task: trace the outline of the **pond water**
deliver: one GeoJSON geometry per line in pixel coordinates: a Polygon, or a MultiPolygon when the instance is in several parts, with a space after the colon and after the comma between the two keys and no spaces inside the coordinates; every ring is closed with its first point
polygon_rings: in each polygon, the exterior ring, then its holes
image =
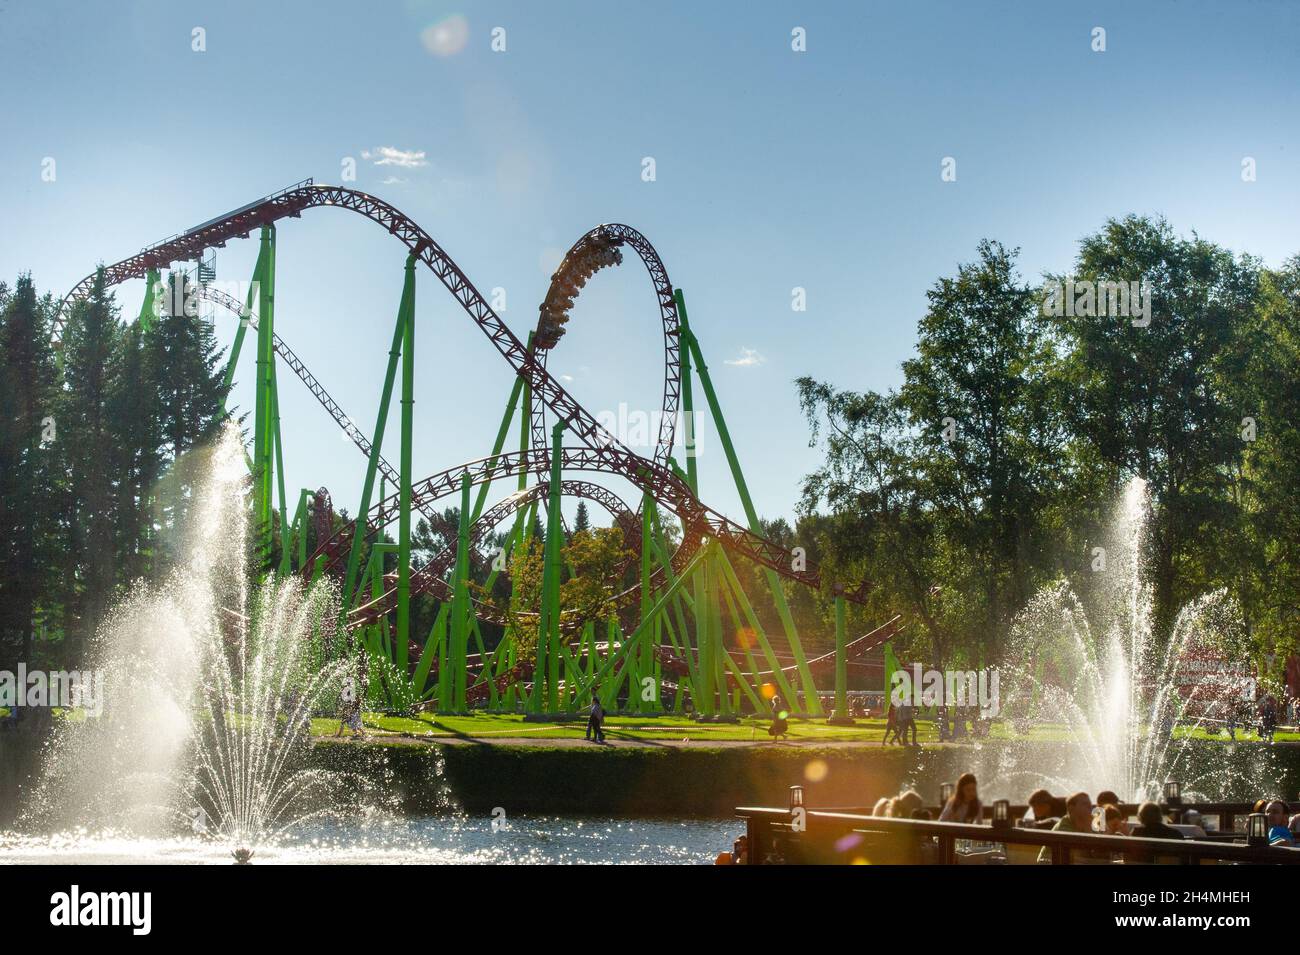
{"type": "MultiPolygon", "coordinates": [[[[297,828],[274,844],[258,847],[253,863],[271,864],[708,864],[744,830],[743,822],[733,819],[696,820],[542,816],[499,818],[495,829],[492,817],[460,815],[356,822],[314,821],[297,828]]],[[[30,836],[0,833],[0,864],[228,864],[232,861],[227,844],[195,838],[148,838],[104,832],[30,836]]]]}

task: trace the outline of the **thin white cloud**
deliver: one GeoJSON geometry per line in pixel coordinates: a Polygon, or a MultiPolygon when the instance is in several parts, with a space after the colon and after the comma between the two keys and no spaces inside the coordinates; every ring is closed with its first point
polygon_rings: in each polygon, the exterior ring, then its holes
{"type": "Polygon", "coordinates": [[[415,168],[427,165],[426,151],[403,150],[390,146],[380,146],[373,150],[362,150],[361,157],[379,166],[396,166],[402,168],[415,168]]]}
{"type": "Polygon", "coordinates": [[[560,379],[567,383],[571,383],[575,380],[572,375],[564,374],[560,374],[560,379]]]}
{"type": "Polygon", "coordinates": [[[382,185],[405,184],[408,180],[392,176],[384,178],[381,183],[382,185]]]}
{"type": "Polygon", "coordinates": [[[742,346],[739,357],[725,360],[724,363],[731,366],[740,367],[752,367],[764,364],[767,359],[755,349],[742,346]]]}

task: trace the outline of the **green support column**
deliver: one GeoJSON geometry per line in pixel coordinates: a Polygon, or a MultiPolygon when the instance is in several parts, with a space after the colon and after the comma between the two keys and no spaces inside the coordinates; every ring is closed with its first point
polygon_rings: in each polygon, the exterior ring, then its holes
{"type": "Polygon", "coordinates": [[[152,326],[157,315],[160,284],[160,273],[155,267],[147,270],[145,279],[146,283],[146,294],[138,318],[142,331],[148,331],[152,326]]]}
{"type": "MultiPolygon", "coordinates": [[[[596,692],[608,708],[627,668],[618,669],[620,663],[624,663],[646,627],[645,623],[640,624],[632,633],[623,638],[617,651],[613,650],[613,644],[620,633],[617,622],[612,618],[607,622],[609,651],[594,674],[589,677],[580,674],[577,678],[580,682],[579,693],[596,692]]],[[[707,560],[712,544],[708,544],[693,556],[676,582],[661,592],[659,599],[651,613],[652,617],[662,614],[683,585],[707,560]]]]}
{"type": "Polygon", "coordinates": [[[466,660],[468,649],[470,608],[468,594],[470,513],[470,477],[467,472],[461,479],[461,504],[458,531],[457,556],[453,579],[453,593],[451,616],[451,647],[447,664],[451,669],[451,709],[457,712],[467,711],[466,690],[466,660]]]}
{"type": "Polygon", "coordinates": [[[546,701],[548,712],[558,711],[560,620],[559,590],[562,566],[563,526],[561,515],[561,471],[562,455],[561,444],[565,428],[564,422],[557,422],[552,429],[552,447],[546,533],[546,554],[543,577],[543,598],[546,608],[546,631],[539,634],[539,644],[544,639],[547,646],[547,688],[546,701]]]}
{"type": "MultiPolygon", "coordinates": [[[[755,533],[761,533],[761,528],[733,445],[699,345],[690,330],[682,292],[678,288],[675,293],[681,328],[682,351],[689,351],[702,387],[744,510],[750,530],[755,533]]],[[[822,710],[811,673],[777,574],[769,568],[764,568],[766,579],[789,642],[800,677],[808,713],[821,716],[822,710]]],[[[692,462],[688,459],[688,475],[692,462]]],[[[791,700],[792,709],[797,702],[791,700]]]]}
{"type": "MultiPolygon", "coordinates": [[[[645,700],[641,685],[647,676],[654,679],[656,671],[656,660],[655,651],[660,641],[659,617],[655,617],[646,628],[639,650],[640,661],[635,674],[637,684],[634,688],[635,695],[631,709],[645,713],[658,709],[661,688],[656,679],[653,700],[645,700]]],[[[654,549],[653,521],[654,507],[653,497],[644,492],[641,508],[642,519],[640,577],[640,608],[642,624],[646,623],[653,604],[650,582],[654,549]]]]}
{"type": "Polygon", "coordinates": [[[282,577],[288,576],[291,572],[290,548],[291,544],[291,531],[288,520],[285,479],[285,471],[283,461],[282,436],[278,399],[278,384],[275,372],[275,364],[271,364],[271,404],[273,427],[274,466],[278,493],[280,522],[281,546],[280,564],[278,574],[282,577]]]}
{"type": "Polygon", "coordinates": [[[408,256],[408,266],[388,361],[384,385],[381,394],[375,429],[372,435],[372,448],[350,550],[343,593],[344,610],[350,606],[355,595],[357,576],[366,533],[365,521],[369,513],[393,388],[406,330],[407,313],[413,314],[414,286],[413,256],[408,256]]]}
{"type": "MultiPolygon", "coordinates": [[[[694,573],[694,583],[696,590],[695,614],[698,646],[700,678],[697,685],[698,697],[695,701],[695,709],[702,717],[711,717],[714,713],[714,694],[716,670],[712,632],[712,615],[709,609],[712,595],[710,576],[711,560],[704,559],[694,573]]],[[[707,546],[701,550],[701,554],[708,550],[707,546]]]]}
{"type": "Polygon", "coordinates": [[[855,723],[849,712],[847,703],[846,610],[845,600],[841,592],[835,595],[835,631],[836,635],[835,678],[835,703],[834,712],[827,722],[834,725],[854,725],[855,723]]]}
{"type": "MultiPolygon", "coordinates": [[[[410,577],[412,470],[414,359],[415,311],[414,300],[414,257],[408,256],[404,281],[403,299],[405,306],[402,355],[401,435],[399,475],[399,517],[397,607],[397,623],[395,663],[403,679],[408,677],[408,651],[410,631],[410,577]]],[[[464,695],[463,674],[458,685],[460,696],[464,695]]]]}
{"type": "Polygon", "coordinates": [[[889,708],[892,704],[891,695],[894,673],[901,669],[901,665],[893,650],[892,641],[885,643],[883,652],[884,664],[884,707],[882,711],[882,716],[887,716],[889,708]]]}
{"type": "Polygon", "coordinates": [[[261,287],[267,259],[266,246],[259,246],[259,254],[255,264],[253,275],[237,331],[227,360],[224,378],[223,399],[223,411],[225,411],[234,377],[235,371],[252,313],[255,300],[260,304],[261,287]]]}
{"type": "Polygon", "coordinates": [[[262,226],[259,255],[264,264],[259,289],[257,356],[256,363],[253,473],[254,483],[254,517],[255,531],[258,536],[258,562],[263,565],[270,557],[272,544],[273,454],[273,361],[275,246],[275,226],[262,226]]]}
{"type": "Polygon", "coordinates": [[[715,670],[714,675],[718,691],[718,718],[728,721],[731,717],[731,705],[726,676],[727,670],[726,666],[730,659],[729,653],[725,645],[722,622],[720,575],[717,569],[717,561],[716,556],[710,563],[709,575],[716,585],[711,589],[708,601],[708,611],[710,615],[710,637],[712,644],[712,657],[715,670]]]}

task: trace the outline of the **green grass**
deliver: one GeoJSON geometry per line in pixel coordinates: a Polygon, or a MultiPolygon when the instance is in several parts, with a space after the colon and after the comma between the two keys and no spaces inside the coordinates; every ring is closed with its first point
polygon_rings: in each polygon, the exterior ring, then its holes
{"type": "MultiPolygon", "coordinates": [[[[484,714],[471,716],[418,715],[414,717],[387,716],[377,713],[366,713],[362,721],[367,733],[407,734],[430,739],[459,737],[487,741],[498,739],[582,739],[586,721],[578,715],[572,722],[526,722],[521,715],[484,714]]],[[[685,717],[670,716],[647,718],[627,716],[608,716],[604,725],[608,738],[705,742],[767,740],[768,719],[745,718],[739,723],[701,723],[685,717]]],[[[884,719],[859,720],[855,727],[831,726],[822,721],[790,720],[790,739],[803,741],[880,743],[884,733],[884,719]]],[[[1016,734],[1008,723],[995,723],[989,737],[996,740],[1024,739],[1047,742],[1066,742],[1071,733],[1061,725],[1038,725],[1025,735],[1016,734]]],[[[338,719],[313,719],[312,733],[319,736],[332,735],[339,729],[338,719]]],[[[1227,738],[1201,730],[1178,729],[1175,737],[1227,742],[1227,738]]],[[[934,723],[918,721],[918,743],[936,743],[938,738],[934,723]]],[[[1277,741],[1300,741],[1300,733],[1277,732],[1277,741]]],[[[1238,732],[1238,741],[1255,742],[1253,733],[1249,738],[1238,732]]]]}
{"type": "MultiPolygon", "coordinates": [[[[525,739],[582,739],[586,720],[578,714],[568,723],[526,722],[521,715],[482,714],[471,716],[446,716],[422,713],[414,717],[385,716],[379,713],[365,713],[362,723],[369,734],[409,734],[422,738],[525,739]]],[[[745,718],[734,724],[701,723],[683,716],[648,717],[608,716],[605,723],[606,736],[615,739],[715,742],[767,740],[768,719],[745,718]]],[[[830,726],[821,721],[791,719],[789,738],[805,742],[856,742],[880,744],[884,731],[884,719],[859,720],[855,727],[830,726]]],[[[1016,734],[1007,722],[994,723],[989,738],[996,740],[1024,739],[1046,742],[1064,742],[1070,739],[1069,731],[1061,725],[1037,725],[1026,735],[1016,734]]],[[[316,718],[311,721],[312,736],[334,736],[340,726],[338,719],[316,718]]],[[[1201,729],[1178,728],[1174,737],[1209,741],[1228,742],[1227,738],[1201,729]]],[[[918,720],[918,743],[937,743],[937,732],[932,722],[918,720]]],[[[87,718],[82,711],[56,711],[56,717],[78,723],[87,718]]],[[[1274,738],[1280,742],[1300,742],[1300,732],[1277,731],[1274,738]]],[[[1238,732],[1238,742],[1255,743],[1257,737],[1238,732]]],[[[0,717],[8,715],[8,710],[0,706],[0,717]]]]}

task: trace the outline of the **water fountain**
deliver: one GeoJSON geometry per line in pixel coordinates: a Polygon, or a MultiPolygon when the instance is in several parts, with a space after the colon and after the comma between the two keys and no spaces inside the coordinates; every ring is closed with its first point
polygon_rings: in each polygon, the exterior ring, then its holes
{"type": "Polygon", "coordinates": [[[197,482],[178,568],[158,586],[141,585],[112,612],[96,637],[97,666],[103,671],[107,697],[102,718],[64,722],[46,754],[44,775],[27,809],[29,822],[48,830],[74,825],[85,832],[111,828],[142,836],[174,835],[182,819],[194,836],[227,846],[239,861],[248,861],[257,846],[359,794],[373,790],[362,781],[305,765],[312,714],[332,708],[352,667],[349,660],[320,661],[317,636],[322,621],[337,613],[337,601],[328,581],[306,587],[299,578],[273,579],[250,587],[246,500],[247,473],[239,431],[231,424],[205,454],[206,475],[197,482]]]}
{"type": "Polygon", "coordinates": [[[1218,735],[1226,702],[1251,692],[1247,681],[1207,683],[1187,698],[1180,692],[1176,669],[1189,653],[1212,647],[1217,654],[1246,658],[1240,614],[1223,591],[1208,594],[1180,608],[1168,639],[1158,639],[1153,624],[1152,591],[1144,576],[1141,560],[1152,508],[1146,482],[1134,477],[1126,486],[1111,521],[1104,550],[1094,555],[1095,586],[1086,601],[1064,580],[1044,589],[1032,599],[1013,627],[1012,658],[1004,668],[1002,710],[1021,726],[1046,724],[1062,727],[1070,739],[1063,760],[1049,770],[1043,765],[1026,774],[1025,755],[1013,747],[1002,755],[990,778],[1034,777],[1055,792],[1114,790],[1123,800],[1158,798],[1165,780],[1180,781],[1184,797],[1241,798],[1271,789],[1271,754],[1257,747],[1239,755],[1232,747],[1193,741],[1198,728],[1218,735]]]}

